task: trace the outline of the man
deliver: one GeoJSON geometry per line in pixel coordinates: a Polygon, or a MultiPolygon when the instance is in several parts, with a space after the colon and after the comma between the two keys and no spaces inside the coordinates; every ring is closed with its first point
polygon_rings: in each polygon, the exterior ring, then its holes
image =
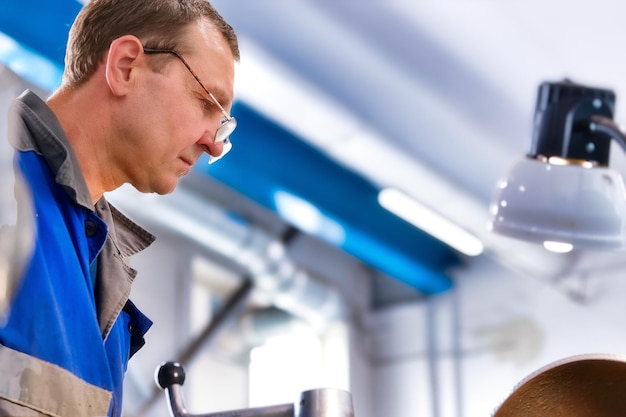
{"type": "Polygon", "coordinates": [[[236,125],[228,112],[233,99],[234,65],[240,58],[235,32],[205,0],[92,0],[81,11],[70,30],[62,86],[45,102],[28,90],[16,100],[9,118],[9,137],[16,150],[16,163],[32,190],[37,236],[31,260],[11,305],[6,324],[0,330],[0,416],[120,416],[122,408],[122,382],[129,358],[143,345],[143,336],[152,323],[128,299],[135,271],[128,266],[128,258],[149,245],[155,239],[105,201],[104,194],[128,182],[141,192],[170,193],[203,153],[216,160],[231,148],[228,137],[236,125]]]}

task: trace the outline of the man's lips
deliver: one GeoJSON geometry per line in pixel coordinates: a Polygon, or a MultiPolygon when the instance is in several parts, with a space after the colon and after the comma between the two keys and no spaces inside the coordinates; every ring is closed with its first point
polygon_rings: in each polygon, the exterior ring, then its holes
{"type": "Polygon", "coordinates": [[[181,160],[186,164],[190,166],[190,167],[194,165],[194,161],[184,157],[180,157],[181,160]]]}
{"type": "Polygon", "coordinates": [[[184,164],[182,169],[179,173],[179,176],[186,176],[191,170],[194,164],[194,161],[190,159],[183,157],[179,157],[179,161],[180,159],[184,164]]]}

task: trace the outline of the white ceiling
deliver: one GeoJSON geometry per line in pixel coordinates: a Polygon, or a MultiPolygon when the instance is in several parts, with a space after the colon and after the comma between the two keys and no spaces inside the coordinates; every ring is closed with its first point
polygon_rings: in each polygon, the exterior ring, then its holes
{"type": "MultiPolygon", "coordinates": [[[[528,151],[537,90],[541,82],[568,79],[591,86],[613,89],[617,95],[616,122],[626,121],[626,106],[620,105],[626,91],[625,61],[621,54],[621,42],[626,36],[622,18],[626,5],[608,0],[595,2],[537,1],[456,0],[440,1],[330,1],[268,1],[214,0],[213,4],[237,30],[241,40],[242,58],[237,77],[237,95],[343,163],[383,186],[396,186],[482,238],[489,252],[512,266],[537,274],[551,276],[571,267],[573,258],[584,264],[616,254],[552,255],[537,247],[488,234],[486,230],[489,201],[495,184],[515,160],[528,151]]],[[[612,165],[624,172],[622,149],[614,148],[612,165]]]]}
{"type": "MultiPolygon", "coordinates": [[[[574,260],[580,270],[613,264],[622,254],[578,253],[557,256],[533,245],[496,236],[487,232],[489,201],[494,187],[512,163],[529,149],[536,94],[540,82],[568,79],[591,86],[613,89],[617,95],[616,122],[626,121],[626,109],[620,104],[626,90],[621,44],[626,35],[622,19],[626,6],[615,0],[598,0],[592,5],[586,2],[498,0],[399,1],[395,0],[298,0],[215,0],[211,1],[236,30],[241,40],[242,57],[236,80],[237,97],[377,185],[397,187],[481,238],[487,247],[486,254],[527,273],[549,277],[570,273],[574,260]]],[[[46,45],[45,39],[61,40],[79,7],[74,0],[61,0],[54,6],[41,0],[27,17],[22,3],[2,3],[9,11],[0,15],[4,28],[43,54],[57,59],[62,47],[46,45]],[[51,10],[64,12],[56,16],[51,10]]],[[[622,149],[615,147],[611,164],[626,174],[626,158],[622,149]]],[[[332,184],[319,184],[333,193],[332,184]]]]}

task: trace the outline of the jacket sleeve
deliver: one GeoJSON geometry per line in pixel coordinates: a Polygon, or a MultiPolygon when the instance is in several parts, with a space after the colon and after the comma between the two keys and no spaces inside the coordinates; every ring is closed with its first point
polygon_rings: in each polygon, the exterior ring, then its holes
{"type": "Polygon", "coordinates": [[[0,416],[41,416],[64,417],[102,417],[108,414],[112,396],[111,392],[90,384],[77,377],[71,373],[53,364],[38,359],[34,357],[0,345],[0,402],[0,416]]]}

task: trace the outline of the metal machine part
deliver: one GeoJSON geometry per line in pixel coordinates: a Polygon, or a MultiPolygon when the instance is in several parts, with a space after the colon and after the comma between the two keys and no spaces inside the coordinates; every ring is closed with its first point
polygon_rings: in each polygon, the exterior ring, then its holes
{"type": "Polygon", "coordinates": [[[532,373],[520,383],[495,412],[492,417],[613,417],[623,416],[626,409],[626,357],[622,355],[593,353],[567,357],[548,364],[532,373]]]}
{"type": "Polygon", "coordinates": [[[31,190],[29,186],[13,163],[13,151],[5,137],[0,134],[0,324],[4,321],[9,311],[12,300],[21,282],[25,269],[30,261],[34,246],[36,234],[36,228],[31,190]]]}
{"type": "Polygon", "coordinates": [[[183,399],[182,388],[185,378],[184,370],[180,364],[173,362],[165,362],[158,370],[156,376],[157,385],[166,392],[170,409],[170,416],[175,417],[354,417],[352,397],[349,392],[337,389],[323,388],[303,392],[297,403],[270,406],[227,411],[203,414],[191,414],[186,411],[183,399]]]}

